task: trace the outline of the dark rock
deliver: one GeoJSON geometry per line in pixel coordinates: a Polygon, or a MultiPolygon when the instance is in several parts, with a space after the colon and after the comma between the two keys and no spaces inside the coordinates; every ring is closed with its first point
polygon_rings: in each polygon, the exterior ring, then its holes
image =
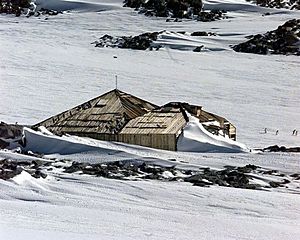
{"type": "Polygon", "coordinates": [[[207,32],[203,31],[199,31],[191,33],[191,36],[208,36],[209,34],[207,32]]]}
{"type": "Polygon", "coordinates": [[[226,18],[227,17],[223,14],[227,12],[226,11],[218,10],[211,10],[210,12],[206,11],[203,11],[198,14],[197,20],[200,21],[205,22],[209,22],[219,20],[226,18]]]}
{"type": "Polygon", "coordinates": [[[3,159],[5,160],[0,160],[0,179],[7,180],[14,177],[19,174],[23,171],[23,168],[19,167],[16,161],[9,160],[7,159],[3,159]]]}
{"type": "Polygon", "coordinates": [[[243,167],[239,167],[237,168],[239,172],[245,173],[249,173],[252,172],[252,171],[257,169],[259,167],[251,164],[248,165],[247,165],[243,167]]]}
{"type": "Polygon", "coordinates": [[[4,141],[0,139],[0,149],[4,149],[8,147],[9,145],[9,143],[4,141]]]}
{"type": "Polygon", "coordinates": [[[108,35],[107,34],[99,38],[99,40],[92,43],[93,44],[95,44],[95,47],[112,47],[132,49],[137,50],[141,50],[152,49],[152,45],[153,41],[157,40],[158,34],[160,33],[156,32],[148,32],[150,33],[145,33],[135,36],[128,36],[115,37],[108,35]]]}
{"type": "Polygon", "coordinates": [[[281,186],[281,183],[279,182],[278,182],[273,181],[269,182],[269,184],[272,188],[276,188],[281,186]]]}
{"type": "MultiPolygon", "coordinates": [[[[300,10],[300,1],[298,0],[246,0],[248,1],[256,4],[263,7],[274,8],[284,8],[294,10],[300,10]]],[[[267,15],[271,13],[269,13],[264,14],[267,15]]]]}
{"type": "Polygon", "coordinates": [[[15,1],[7,0],[4,0],[0,1],[0,14],[2,13],[9,14],[13,14],[17,17],[19,17],[24,10],[24,9],[29,7],[31,1],[29,0],[13,0],[15,1]]]}
{"type": "Polygon", "coordinates": [[[17,139],[21,137],[22,136],[23,126],[22,126],[15,124],[7,124],[3,122],[1,122],[0,125],[0,138],[5,139],[17,139]]]}
{"type": "Polygon", "coordinates": [[[234,51],[241,52],[260,54],[282,54],[286,55],[290,54],[295,55],[300,55],[300,49],[298,43],[300,39],[300,19],[294,19],[288,21],[282,25],[277,28],[276,30],[270,31],[264,34],[258,34],[250,37],[250,40],[239,44],[232,47],[234,51]]]}
{"type": "Polygon", "coordinates": [[[143,0],[124,0],[124,7],[128,7],[133,8],[146,15],[147,16],[165,17],[182,18],[192,18],[193,15],[197,15],[201,12],[203,4],[202,5],[202,0],[147,0],[149,1],[143,0]]]}
{"type": "Polygon", "coordinates": [[[201,52],[201,49],[205,46],[203,45],[197,47],[192,51],[195,52],[201,52]]]}
{"type": "Polygon", "coordinates": [[[267,152],[300,152],[300,147],[294,147],[288,148],[284,146],[279,147],[278,145],[275,145],[271,146],[261,149],[262,151],[267,152]]]}
{"type": "Polygon", "coordinates": [[[46,178],[47,176],[48,175],[40,170],[36,170],[33,174],[31,174],[32,177],[37,178],[46,178]]]}

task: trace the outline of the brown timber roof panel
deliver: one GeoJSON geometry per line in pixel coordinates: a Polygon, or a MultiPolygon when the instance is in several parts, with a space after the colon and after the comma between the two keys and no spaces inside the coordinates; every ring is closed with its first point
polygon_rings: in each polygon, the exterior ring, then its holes
{"type": "Polygon", "coordinates": [[[34,126],[37,127],[41,125],[47,127],[50,131],[64,133],[70,132],[74,133],[79,132],[89,132],[98,133],[115,134],[119,132],[120,130],[129,120],[142,115],[156,108],[158,106],[118,90],[113,90],[101,96],[91,100],[76,107],[48,119],[34,126]]]}
{"type": "Polygon", "coordinates": [[[144,115],[131,120],[126,125],[119,134],[176,134],[186,125],[186,121],[182,112],[178,109],[173,109],[167,112],[156,111],[155,110],[144,115]]]}

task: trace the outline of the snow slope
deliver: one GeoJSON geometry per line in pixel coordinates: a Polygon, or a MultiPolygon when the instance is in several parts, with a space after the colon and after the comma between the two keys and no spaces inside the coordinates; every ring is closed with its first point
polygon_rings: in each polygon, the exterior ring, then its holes
{"type": "MultiPolygon", "coordinates": [[[[57,113],[72,107],[114,88],[116,73],[120,89],[159,104],[171,101],[184,101],[204,106],[207,110],[226,117],[236,125],[238,140],[250,147],[263,147],[273,144],[292,146],[300,146],[300,136],[292,136],[292,131],[300,128],[299,121],[300,115],[299,56],[265,56],[237,53],[229,47],[245,40],[245,36],[273,30],[287,20],[300,17],[298,11],[262,8],[240,0],[205,1],[205,9],[220,7],[229,10],[226,20],[205,23],[186,20],[182,22],[168,22],[160,18],[148,18],[128,8],[123,8],[120,0],[91,0],[69,1],[51,0],[42,2],[67,12],[61,15],[24,18],[0,15],[0,121],[33,124],[57,113]],[[135,51],[123,49],[95,48],[91,43],[104,34],[116,36],[138,34],[148,31],[156,31],[167,30],[166,36],[158,41],[165,41],[169,47],[156,51],[135,51]],[[216,36],[192,37],[188,35],[195,31],[216,32],[216,36]],[[204,51],[200,53],[185,51],[199,44],[204,46],[204,51]],[[187,31],[186,35],[179,35],[176,31],[187,31]],[[269,11],[269,16],[262,16],[269,11]]],[[[298,239],[300,226],[300,214],[299,195],[287,191],[256,191],[219,187],[201,188],[182,183],[150,181],[118,181],[76,174],[70,175],[54,171],[48,178],[41,180],[28,178],[24,181],[0,181],[0,239],[206,239],[298,239]]],[[[243,166],[247,164],[253,164],[270,169],[276,169],[288,174],[300,171],[299,154],[283,153],[210,153],[170,152],[120,144],[106,143],[85,139],[86,143],[91,141],[99,147],[78,152],[52,153],[46,157],[93,162],[128,159],[151,160],[166,164],[176,163],[188,168],[210,167],[221,168],[225,165],[243,166]]],[[[35,158],[0,150],[0,158],[33,160],[35,158]]]]}
{"type": "MultiPolygon", "coordinates": [[[[299,128],[299,100],[300,90],[298,78],[299,58],[295,56],[266,56],[238,53],[231,50],[229,46],[244,41],[247,35],[270,31],[290,18],[299,18],[299,13],[295,11],[262,8],[240,1],[221,1],[224,6],[235,6],[235,10],[227,14],[230,18],[220,21],[206,23],[191,21],[184,21],[180,23],[168,22],[159,18],[148,18],[130,9],[122,8],[97,12],[90,10],[90,4],[102,4],[102,1],[75,1],[85,5],[86,11],[79,11],[82,7],[75,8],[68,13],[52,17],[29,18],[18,19],[8,16],[0,16],[0,31],[3,33],[0,38],[0,77],[1,84],[0,93],[2,97],[0,108],[0,119],[7,122],[18,122],[28,124],[33,124],[46,118],[114,88],[114,75],[118,74],[120,89],[159,104],[174,100],[184,101],[202,105],[208,110],[224,116],[237,125],[238,140],[252,147],[262,147],[273,144],[279,144],[292,146],[299,145],[300,137],[291,136],[292,131],[299,128]],[[186,31],[190,33],[196,31],[211,31],[219,35],[194,38],[207,49],[203,53],[185,52],[169,49],[150,52],[114,49],[105,49],[95,48],[91,43],[104,34],[117,35],[139,34],[148,31],[160,31],[164,29],[170,31],[186,31]],[[244,10],[243,6],[251,6],[255,11],[244,10]],[[262,134],[265,127],[269,129],[267,134],[262,134]],[[267,12],[271,12],[270,16],[261,16],[267,12]],[[278,128],[279,135],[274,134],[278,128]]],[[[180,39],[172,42],[176,45],[185,44],[190,41],[180,39]]],[[[122,6],[121,1],[107,1],[107,4],[122,6]]],[[[206,2],[206,6],[221,3],[217,1],[206,2]]],[[[67,1],[60,1],[63,5],[67,1]]]]}
{"type": "MultiPolygon", "coordinates": [[[[258,191],[221,187],[199,188],[186,183],[174,182],[144,181],[122,181],[77,174],[67,174],[60,171],[54,171],[45,179],[35,179],[23,172],[11,180],[0,182],[0,208],[1,212],[0,223],[0,237],[4,239],[51,239],[55,238],[66,239],[157,239],[165,238],[170,239],[278,239],[296,239],[299,234],[300,215],[299,194],[292,194],[285,191],[258,191]]],[[[295,171],[287,166],[286,170],[295,171]]]]}

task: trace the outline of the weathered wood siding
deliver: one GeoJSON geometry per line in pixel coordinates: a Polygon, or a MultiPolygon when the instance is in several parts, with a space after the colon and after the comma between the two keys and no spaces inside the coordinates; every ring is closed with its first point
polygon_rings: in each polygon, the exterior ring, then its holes
{"type": "Polygon", "coordinates": [[[173,151],[177,151],[176,136],[175,134],[119,134],[118,137],[118,141],[121,142],[125,143],[139,145],[154,148],[168,150],[173,151]]]}

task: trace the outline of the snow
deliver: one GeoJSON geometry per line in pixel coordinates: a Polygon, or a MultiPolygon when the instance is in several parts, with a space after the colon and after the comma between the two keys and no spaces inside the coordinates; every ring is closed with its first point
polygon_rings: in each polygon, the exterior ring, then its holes
{"type": "Polygon", "coordinates": [[[189,120],[187,124],[184,128],[182,133],[179,137],[177,144],[178,151],[199,152],[238,152],[236,153],[242,152],[246,152],[250,150],[246,146],[242,144],[220,135],[215,135],[207,131],[202,125],[196,117],[189,115],[189,120]]]}
{"type": "MultiPolygon", "coordinates": [[[[273,30],[291,18],[299,18],[299,12],[286,10],[261,8],[242,0],[205,1],[205,9],[221,7],[228,10],[228,19],[206,23],[187,20],[180,22],[167,22],[161,18],[148,18],[128,8],[122,8],[121,0],[81,0],[75,1],[50,0],[37,2],[41,6],[67,11],[61,15],[45,17],[16,18],[12,16],[0,15],[0,121],[24,124],[33,124],[79,104],[114,88],[116,73],[118,77],[118,87],[122,90],[158,104],[174,101],[183,101],[202,106],[209,111],[225,117],[237,126],[237,139],[250,148],[272,145],[300,146],[300,136],[292,136],[292,131],[299,128],[300,111],[299,56],[264,56],[234,52],[229,46],[245,41],[245,36],[273,30]],[[165,48],[158,51],[135,51],[124,49],[95,48],[91,43],[105,34],[116,36],[140,34],[147,31],[163,31],[167,31],[161,40],[167,43],[165,48]],[[216,32],[217,36],[192,37],[188,34],[196,31],[216,32]],[[204,52],[196,53],[188,50],[197,45],[204,45],[204,52]],[[184,36],[176,31],[187,31],[184,36]],[[263,16],[267,11],[271,15],[263,16]]],[[[209,188],[194,187],[187,183],[152,181],[121,181],[53,171],[46,179],[27,179],[22,172],[20,183],[0,180],[0,239],[205,239],[297,239],[300,233],[300,215],[299,194],[288,189],[279,191],[255,191],[214,186],[209,188]]],[[[48,154],[44,157],[79,161],[98,162],[121,160],[150,161],[167,165],[179,165],[183,168],[197,168],[202,167],[221,168],[225,165],[241,166],[253,164],[269,169],[276,169],[287,174],[300,172],[299,153],[208,153],[172,152],[68,136],[62,138],[28,131],[26,135],[40,139],[27,147],[48,154]]],[[[11,159],[31,161],[41,158],[0,150],[0,159],[11,159]]],[[[267,179],[254,179],[262,184],[267,179]]]]}
{"type": "Polygon", "coordinates": [[[200,238],[205,239],[242,239],[296,239],[299,233],[299,195],[287,194],[273,192],[253,191],[237,189],[212,187],[208,188],[200,188],[185,184],[158,182],[140,182],[108,180],[76,175],[69,177],[62,175],[48,184],[48,189],[41,189],[37,187],[17,186],[9,182],[2,185],[0,206],[1,210],[0,227],[0,233],[3,237],[10,236],[10,239],[51,239],[56,236],[65,239],[125,239],[159,239],[163,238],[182,239],[200,238]]]}

